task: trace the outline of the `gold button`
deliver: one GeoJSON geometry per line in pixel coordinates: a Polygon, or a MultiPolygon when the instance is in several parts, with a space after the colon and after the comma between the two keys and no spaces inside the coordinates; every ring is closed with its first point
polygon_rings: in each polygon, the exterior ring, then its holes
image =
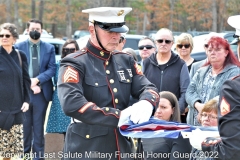
{"type": "Polygon", "coordinates": [[[109,63],[110,62],[106,61],[105,64],[108,65],[109,63]]]}
{"type": "Polygon", "coordinates": [[[117,110],[115,113],[118,114],[117,110]]]}
{"type": "Polygon", "coordinates": [[[152,99],[150,100],[154,102],[154,99],[152,99]]]}
{"type": "Polygon", "coordinates": [[[86,135],[86,138],[90,138],[90,135],[86,135]]]}
{"type": "Polygon", "coordinates": [[[130,82],[129,78],[128,80],[127,78],[127,82],[130,82]]]}
{"type": "Polygon", "coordinates": [[[154,98],[155,100],[155,96],[151,96],[154,98]]]}
{"type": "Polygon", "coordinates": [[[98,86],[98,83],[95,83],[96,86],[98,86]]]}
{"type": "Polygon", "coordinates": [[[112,79],[110,79],[110,83],[113,84],[114,82],[114,80],[112,79]]]}
{"type": "Polygon", "coordinates": [[[109,108],[107,106],[105,110],[108,111],[109,111],[109,108]]]}
{"type": "Polygon", "coordinates": [[[101,56],[104,56],[104,52],[102,50],[100,53],[101,56]]]}
{"type": "Polygon", "coordinates": [[[110,71],[108,70],[105,71],[107,72],[105,73],[110,74],[110,71]]]}
{"type": "Polygon", "coordinates": [[[112,90],[116,93],[117,92],[117,88],[115,88],[112,90]]]}
{"type": "Polygon", "coordinates": [[[118,99],[116,97],[115,102],[116,103],[118,103],[118,99]]]}

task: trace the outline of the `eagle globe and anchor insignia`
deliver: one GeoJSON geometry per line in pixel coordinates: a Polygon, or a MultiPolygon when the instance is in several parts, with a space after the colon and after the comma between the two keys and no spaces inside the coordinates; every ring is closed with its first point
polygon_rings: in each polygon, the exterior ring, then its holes
{"type": "Polygon", "coordinates": [[[117,15],[120,16],[124,13],[124,10],[120,10],[117,15]]]}

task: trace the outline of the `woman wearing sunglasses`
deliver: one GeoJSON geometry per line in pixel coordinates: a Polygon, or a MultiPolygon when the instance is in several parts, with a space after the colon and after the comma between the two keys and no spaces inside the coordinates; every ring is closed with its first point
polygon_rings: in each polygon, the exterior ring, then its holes
{"type": "MultiPolygon", "coordinates": [[[[189,73],[191,68],[191,67],[194,62],[196,62],[197,61],[190,56],[191,52],[193,49],[193,40],[191,35],[187,33],[183,33],[179,35],[176,42],[176,50],[181,59],[184,60],[188,68],[189,73]]],[[[186,108],[184,113],[181,115],[181,119],[182,123],[186,123],[187,114],[188,112],[188,108],[186,108]]]]}
{"type": "Polygon", "coordinates": [[[28,72],[28,64],[26,56],[22,51],[16,51],[13,46],[16,41],[18,37],[17,29],[15,25],[10,23],[5,23],[0,26],[0,78],[0,140],[0,157],[3,157],[3,160],[10,160],[14,155],[23,155],[23,123],[24,117],[23,112],[27,111],[29,107],[30,97],[30,89],[31,81],[28,72]]]}
{"type": "MultiPolygon", "coordinates": [[[[54,90],[52,102],[50,111],[49,115],[48,120],[46,131],[48,133],[57,133],[64,134],[64,137],[67,129],[67,127],[70,123],[70,117],[66,116],[62,110],[62,108],[59,101],[57,93],[57,89],[58,71],[60,66],[60,62],[58,62],[57,65],[56,70],[57,68],[56,73],[54,77],[54,82],[55,90],[54,90]]],[[[69,54],[73,53],[78,51],[79,49],[78,43],[74,40],[70,39],[66,41],[64,45],[63,45],[61,58],[63,58],[69,54]]]]}
{"type": "Polygon", "coordinates": [[[181,59],[183,59],[188,67],[189,72],[191,68],[191,67],[194,62],[196,62],[196,60],[191,57],[191,52],[193,49],[193,40],[191,35],[187,33],[183,33],[179,35],[176,42],[176,50],[179,55],[181,59]]]}

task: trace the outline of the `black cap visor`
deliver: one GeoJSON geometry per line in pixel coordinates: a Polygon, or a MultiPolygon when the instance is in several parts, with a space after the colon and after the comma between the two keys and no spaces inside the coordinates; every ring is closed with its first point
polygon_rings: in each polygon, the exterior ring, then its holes
{"type": "Polygon", "coordinates": [[[125,22],[121,23],[104,23],[96,21],[95,22],[96,26],[97,25],[102,29],[108,31],[120,33],[125,33],[129,31],[129,29],[125,24],[125,22]]]}

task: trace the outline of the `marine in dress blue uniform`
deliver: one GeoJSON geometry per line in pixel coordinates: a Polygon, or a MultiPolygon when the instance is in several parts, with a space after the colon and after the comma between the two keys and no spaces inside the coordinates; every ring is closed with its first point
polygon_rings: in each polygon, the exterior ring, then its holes
{"type": "Polygon", "coordinates": [[[131,8],[102,7],[84,10],[82,11],[89,14],[89,18],[91,29],[91,36],[85,48],[79,52],[71,54],[63,59],[61,62],[58,81],[58,94],[61,105],[66,115],[72,117],[72,122],[68,128],[65,141],[63,159],[91,159],[95,158],[104,159],[122,160],[133,159],[131,145],[131,140],[121,135],[118,128],[124,120],[130,118],[135,123],[140,123],[148,120],[154,112],[154,108],[158,106],[159,96],[156,87],[151,83],[146,78],[131,55],[117,51],[108,49],[101,40],[105,37],[100,37],[99,32],[113,35],[113,37],[117,37],[116,41],[118,44],[120,37],[120,33],[125,33],[129,30],[124,21],[124,16],[131,11],[131,8]],[[130,95],[140,100],[131,106],[128,106],[130,95]],[[92,40],[94,36],[96,41],[92,40]]]}

